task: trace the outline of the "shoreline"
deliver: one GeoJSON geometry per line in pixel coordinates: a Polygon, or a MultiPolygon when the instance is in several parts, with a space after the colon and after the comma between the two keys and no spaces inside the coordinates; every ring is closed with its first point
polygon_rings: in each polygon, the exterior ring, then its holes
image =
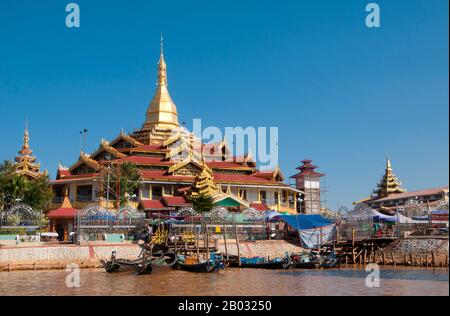
{"type": "MultiPolygon", "coordinates": [[[[75,264],[81,269],[102,268],[100,260],[108,260],[112,252],[116,251],[118,257],[125,259],[135,259],[139,254],[141,250],[138,245],[129,243],[115,244],[96,243],[85,245],[58,245],[50,244],[14,247],[0,247],[0,271],[10,272],[15,271],[62,270],[71,264],[75,264]]],[[[448,240],[436,244],[428,240],[418,242],[414,239],[403,239],[380,250],[360,256],[358,261],[352,263],[341,259],[341,267],[362,267],[375,263],[381,266],[392,267],[398,266],[407,267],[436,268],[448,268],[449,264],[448,245],[448,240]]],[[[284,241],[269,240],[254,242],[242,242],[239,248],[241,256],[246,257],[260,256],[281,257],[287,252],[292,253],[301,252],[302,248],[284,241]]],[[[237,246],[228,245],[228,254],[237,256],[237,246]]],[[[219,241],[217,251],[224,253],[224,245],[219,241]]]]}

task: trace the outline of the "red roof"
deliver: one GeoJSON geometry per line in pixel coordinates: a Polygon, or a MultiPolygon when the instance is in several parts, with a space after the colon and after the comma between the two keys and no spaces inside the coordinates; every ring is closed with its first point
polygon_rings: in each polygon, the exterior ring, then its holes
{"type": "Polygon", "coordinates": [[[68,177],[66,176],[71,176],[71,172],[67,169],[58,169],[58,173],[57,177],[59,178],[68,177]]]}
{"type": "Polygon", "coordinates": [[[50,212],[47,214],[47,218],[55,219],[62,218],[75,218],[75,217],[77,214],[77,210],[76,210],[72,208],[61,208],[50,212]]]}
{"type": "Polygon", "coordinates": [[[278,181],[269,180],[269,179],[256,176],[253,175],[239,174],[214,173],[214,177],[215,181],[220,182],[250,183],[254,183],[271,185],[275,185],[288,186],[282,182],[278,181]]]}
{"type": "Polygon", "coordinates": [[[143,146],[136,147],[132,148],[129,148],[133,151],[137,151],[141,150],[146,151],[162,151],[160,150],[166,151],[166,149],[158,145],[145,145],[143,146]]]}
{"type": "Polygon", "coordinates": [[[129,162],[134,163],[138,165],[166,165],[170,166],[176,163],[173,161],[164,160],[164,158],[162,157],[157,157],[137,156],[130,156],[117,160],[119,162],[129,162]]]}
{"type": "Polygon", "coordinates": [[[140,202],[142,206],[143,206],[145,210],[163,210],[172,209],[172,208],[165,206],[161,200],[141,200],[140,202]]]}
{"type": "Polygon", "coordinates": [[[436,195],[442,194],[445,190],[448,190],[448,187],[441,187],[439,188],[427,189],[416,191],[407,192],[395,194],[390,194],[389,196],[379,199],[375,199],[371,201],[385,201],[397,199],[413,198],[417,196],[436,195]]]}
{"type": "Polygon", "coordinates": [[[196,177],[190,176],[182,176],[166,174],[168,173],[164,170],[155,170],[149,171],[145,170],[141,170],[140,173],[144,180],[166,180],[171,181],[169,180],[177,181],[175,180],[182,181],[193,182],[195,178],[196,177]]]}
{"type": "Polygon", "coordinates": [[[51,179],[50,184],[69,183],[77,180],[80,181],[87,180],[91,180],[99,177],[99,174],[97,173],[95,174],[89,174],[73,175],[65,177],[61,179],[52,180],[51,179]]]}
{"type": "Polygon", "coordinates": [[[316,172],[311,170],[305,170],[295,175],[290,177],[291,178],[298,178],[304,176],[313,176],[320,177],[325,176],[325,174],[316,172]]]}
{"type": "Polygon", "coordinates": [[[246,167],[241,164],[235,162],[219,161],[207,161],[207,163],[208,167],[213,168],[220,168],[229,169],[238,168],[236,169],[243,168],[248,169],[248,167],[246,167]]]}
{"type": "Polygon", "coordinates": [[[170,207],[177,206],[183,206],[190,205],[190,203],[186,201],[186,199],[182,196],[172,196],[170,197],[167,196],[163,197],[163,200],[166,205],[170,207]]]}
{"type": "Polygon", "coordinates": [[[253,208],[258,211],[268,211],[269,209],[265,204],[261,203],[252,203],[251,202],[250,207],[253,208]]]}

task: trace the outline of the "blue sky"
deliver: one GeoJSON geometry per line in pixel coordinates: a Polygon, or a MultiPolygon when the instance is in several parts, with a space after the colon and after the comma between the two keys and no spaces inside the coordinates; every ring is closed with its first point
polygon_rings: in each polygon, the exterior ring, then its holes
{"type": "Polygon", "coordinates": [[[371,30],[365,26],[365,5],[371,1],[356,0],[286,1],[147,1],[78,0],[81,10],[81,29],[65,28],[65,5],[70,1],[1,0],[0,5],[0,86],[1,134],[0,159],[12,159],[20,147],[25,119],[29,120],[32,147],[45,168],[54,176],[59,161],[68,166],[76,161],[80,150],[79,130],[89,128],[87,151],[95,151],[101,138],[112,139],[124,128],[127,132],[141,126],[155,86],[155,70],[159,52],[159,35],[164,33],[171,94],[178,107],[180,118],[190,128],[193,118],[202,118],[204,126],[279,126],[280,165],[286,176],[292,175],[302,159],[311,158],[326,175],[328,205],[336,208],[368,195],[382,174],[387,154],[391,157],[395,172],[408,190],[447,185],[449,171],[448,0],[376,1],[381,7],[381,28],[371,30]]]}

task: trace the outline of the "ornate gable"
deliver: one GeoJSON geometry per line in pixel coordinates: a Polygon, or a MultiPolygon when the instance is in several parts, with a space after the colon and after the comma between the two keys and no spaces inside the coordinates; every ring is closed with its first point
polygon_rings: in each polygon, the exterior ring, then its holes
{"type": "Polygon", "coordinates": [[[106,140],[102,139],[99,149],[92,155],[92,159],[98,161],[108,160],[112,160],[114,158],[124,158],[128,156],[120,152],[115,148],[111,146],[110,145],[106,140]]]}
{"type": "Polygon", "coordinates": [[[85,152],[81,152],[80,155],[78,162],[76,162],[73,166],[69,168],[69,171],[73,174],[82,174],[91,173],[99,171],[101,166],[100,165],[97,161],[93,160],[89,155],[84,153],[85,152]]]}
{"type": "Polygon", "coordinates": [[[124,133],[124,131],[121,131],[120,135],[113,140],[110,144],[110,146],[116,149],[130,148],[143,146],[145,145],[134,138],[124,133]]]}

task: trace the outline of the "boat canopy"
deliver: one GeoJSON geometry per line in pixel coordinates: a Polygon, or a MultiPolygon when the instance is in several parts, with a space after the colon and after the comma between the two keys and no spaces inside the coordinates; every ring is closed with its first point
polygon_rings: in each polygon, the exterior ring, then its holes
{"type": "Polygon", "coordinates": [[[300,230],[315,229],[328,226],[333,225],[333,222],[323,217],[324,216],[314,214],[310,215],[302,214],[297,215],[281,215],[280,218],[289,225],[295,229],[300,230]]]}

